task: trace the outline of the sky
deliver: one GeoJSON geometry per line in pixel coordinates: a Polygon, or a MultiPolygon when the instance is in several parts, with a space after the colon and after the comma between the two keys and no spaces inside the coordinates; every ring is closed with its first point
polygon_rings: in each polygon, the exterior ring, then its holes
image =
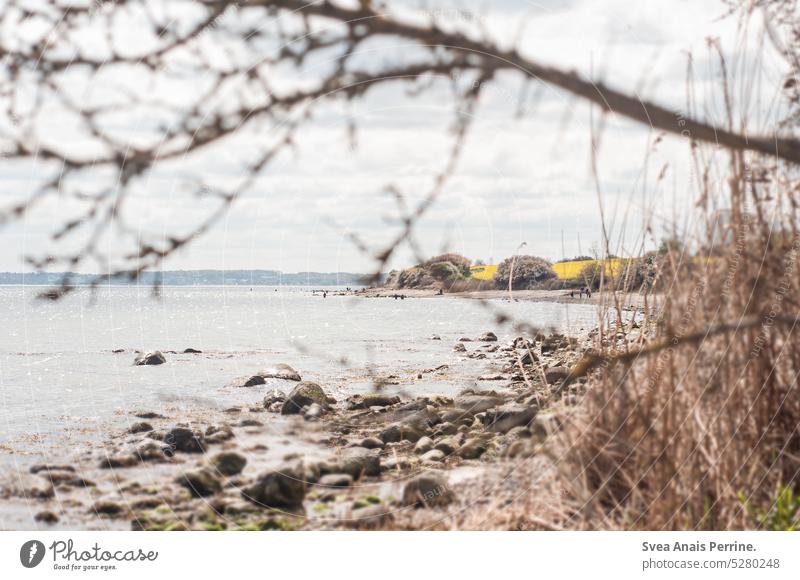
{"type": "MultiPolygon", "coordinates": [[[[414,229],[416,248],[402,247],[388,267],[408,267],[422,257],[450,250],[492,264],[519,252],[555,260],[602,251],[604,226],[613,253],[633,256],[674,232],[686,237],[693,228],[691,208],[696,198],[688,142],[669,135],[654,146],[659,133],[612,115],[599,120],[598,112],[562,91],[536,84],[523,94],[526,78],[509,72],[485,88],[474,114],[459,164],[435,204],[414,229]],[[597,175],[592,172],[592,121],[601,140],[595,150],[597,175]]],[[[163,269],[277,269],[285,271],[366,272],[376,267],[374,257],[351,242],[355,234],[373,250],[380,250],[399,230],[397,202],[384,192],[388,184],[398,188],[411,206],[425,195],[443,167],[452,143],[454,104],[444,78],[418,97],[409,95],[405,86],[383,85],[353,107],[322,106],[297,134],[294,148],[277,158],[213,229],[166,262],[163,269]],[[357,124],[355,149],[347,144],[349,122],[357,124]]],[[[774,87],[781,84],[782,67],[768,47],[759,53],[757,25],[743,46],[737,20],[720,0],[611,0],[442,2],[430,0],[436,18],[468,30],[483,30],[503,47],[517,46],[522,54],[536,61],[569,70],[675,109],[677,115],[686,115],[687,60],[692,55],[696,115],[721,124],[720,67],[706,40],[717,37],[730,60],[729,71],[737,86],[747,86],[748,63],[757,62],[760,79],[756,104],[745,113],[754,117],[751,126],[770,126],[774,115],[774,87]]],[[[125,220],[134,229],[152,234],[187,229],[204,216],[210,207],[193,196],[184,183],[196,176],[221,184],[229,183],[255,146],[271,137],[245,130],[221,149],[161,169],[136,191],[125,220]]],[[[53,248],[49,236],[75,208],[63,197],[41,205],[21,222],[0,229],[0,271],[28,271],[22,259],[27,253],[42,254],[53,248]]],[[[25,197],[41,170],[38,166],[15,166],[0,159],[0,201],[7,205],[25,197]]],[[[89,148],[65,119],[54,112],[45,126],[50,138],[73,149],[89,148]]],[[[376,66],[406,57],[406,47],[387,41],[370,46],[359,58],[376,66]]],[[[155,122],[154,113],[144,110],[119,118],[120,134],[145,134],[155,122]]],[[[179,104],[203,87],[203,79],[191,79],[163,90],[179,104]]],[[[422,2],[389,2],[390,9],[411,19],[426,11],[422,2]]],[[[278,78],[276,83],[309,83],[329,63],[317,62],[304,69],[302,78],[278,78]]],[[[112,235],[102,245],[111,256],[124,250],[112,235]]],[[[135,25],[128,30],[128,43],[137,43],[135,25]]],[[[136,88],[142,79],[115,79],[136,88]]],[[[213,36],[205,41],[215,50],[213,36]]],[[[88,263],[81,270],[97,271],[88,263]]]]}

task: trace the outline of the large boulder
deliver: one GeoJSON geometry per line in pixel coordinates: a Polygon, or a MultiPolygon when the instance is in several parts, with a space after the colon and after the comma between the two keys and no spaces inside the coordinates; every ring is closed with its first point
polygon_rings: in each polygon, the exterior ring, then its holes
{"type": "Polygon", "coordinates": [[[164,355],[159,351],[150,351],[138,355],[134,361],[134,365],[138,366],[149,365],[158,365],[166,363],[166,359],[164,355]]]}
{"type": "Polygon", "coordinates": [[[430,472],[419,475],[419,476],[411,480],[404,486],[402,502],[404,506],[425,507],[434,507],[445,506],[451,503],[454,499],[454,495],[447,482],[441,475],[430,472]]]}
{"type": "Polygon", "coordinates": [[[281,409],[281,414],[299,414],[303,408],[311,405],[315,403],[324,408],[328,408],[328,397],[320,385],[316,383],[308,381],[304,381],[297,384],[289,394],[281,409]]]}
{"type": "Polygon", "coordinates": [[[266,472],[259,476],[253,484],[243,489],[241,493],[245,499],[262,507],[294,509],[302,508],[303,501],[306,495],[307,487],[304,471],[301,467],[287,466],[276,470],[266,472]]]}

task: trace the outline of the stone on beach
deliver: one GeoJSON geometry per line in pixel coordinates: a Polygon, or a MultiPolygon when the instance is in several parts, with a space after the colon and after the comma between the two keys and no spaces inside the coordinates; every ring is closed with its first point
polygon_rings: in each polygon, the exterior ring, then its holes
{"type": "Polygon", "coordinates": [[[367,409],[371,407],[387,407],[401,402],[399,396],[379,393],[371,393],[367,394],[357,394],[347,398],[347,410],[367,409]]]}
{"type": "Polygon", "coordinates": [[[167,446],[167,454],[171,451],[178,451],[186,453],[203,453],[205,450],[205,443],[203,435],[195,432],[188,428],[182,427],[175,427],[168,432],[164,438],[164,442],[167,446]]]}
{"type": "Polygon", "coordinates": [[[498,339],[496,335],[492,332],[486,332],[478,338],[478,341],[485,342],[496,342],[498,339]]]}
{"type": "Polygon", "coordinates": [[[137,356],[134,361],[134,366],[153,365],[158,365],[166,363],[166,359],[163,354],[159,351],[149,351],[144,353],[137,356]]]}
{"type": "Polygon", "coordinates": [[[447,482],[442,476],[435,473],[429,472],[418,476],[407,483],[404,488],[402,501],[404,506],[427,507],[439,507],[449,505],[455,499],[454,495],[447,482]]]}
{"type": "Polygon", "coordinates": [[[344,473],[335,473],[322,476],[316,484],[322,487],[335,488],[346,488],[352,486],[353,482],[353,478],[350,474],[344,473]]]}
{"type": "Polygon", "coordinates": [[[315,403],[324,408],[328,408],[328,398],[322,387],[318,383],[307,381],[303,381],[296,385],[289,394],[281,409],[281,414],[285,415],[292,414],[299,414],[303,408],[311,405],[315,403]]]}
{"type": "Polygon", "coordinates": [[[211,470],[207,468],[201,468],[196,470],[186,472],[180,475],[176,480],[176,482],[188,489],[193,497],[204,497],[216,494],[222,491],[222,485],[211,470]]]}
{"type": "Polygon", "coordinates": [[[279,469],[266,472],[259,476],[254,483],[242,490],[242,496],[249,501],[261,506],[271,508],[279,508],[296,509],[301,508],[307,491],[307,485],[304,472],[298,467],[287,466],[279,469]]]}
{"type": "Polygon", "coordinates": [[[223,475],[228,476],[232,476],[238,474],[243,470],[247,463],[247,459],[239,453],[232,451],[223,451],[213,456],[209,462],[210,466],[223,475]]]}

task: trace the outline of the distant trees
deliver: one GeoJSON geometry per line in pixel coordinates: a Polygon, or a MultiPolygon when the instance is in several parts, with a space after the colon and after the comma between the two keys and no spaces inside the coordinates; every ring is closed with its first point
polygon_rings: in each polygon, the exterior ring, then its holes
{"type": "Polygon", "coordinates": [[[494,281],[498,288],[508,288],[510,278],[512,289],[529,289],[544,281],[555,278],[556,274],[548,260],[535,256],[525,255],[505,259],[498,266],[494,281]]]}

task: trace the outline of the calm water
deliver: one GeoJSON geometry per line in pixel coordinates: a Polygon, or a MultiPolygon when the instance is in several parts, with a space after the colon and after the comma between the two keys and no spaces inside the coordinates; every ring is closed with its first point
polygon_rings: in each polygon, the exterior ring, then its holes
{"type": "MultiPolygon", "coordinates": [[[[0,443],[14,445],[27,438],[54,432],[90,430],[138,410],[212,409],[259,402],[266,388],[240,389],[227,386],[232,379],[281,361],[293,365],[306,379],[319,381],[337,397],[371,388],[370,373],[396,374],[406,392],[453,392],[466,386],[463,378],[443,378],[430,375],[416,381],[417,370],[448,363],[455,371],[461,366],[474,374],[487,370],[452,353],[452,346],[461,335],[473,337],[493,329],[502,340],[511,338],[510,331],[496,328],[490,311],[476,301],[444,297],[400,300],[313,295],[308,289],[280,287],[164,287],[161,299],[154,299],[149,288],[117,287],[98,290],[93,299],[88,291],[80,291],[57,303],[35,300],[39,288],[0,286],[0,443]],[[134,349],[182,352],[187,346],[204,351],[200,355],[166,354],[168,364],[152,367],[133,367],[134,349]],[[441,341],[428,339],[433,333],[442,337],[441,341]]],[[[497,301],[494,306],[532,323],[570,333],[590,328],[598,318],[596,306],[497,301]]]]}

